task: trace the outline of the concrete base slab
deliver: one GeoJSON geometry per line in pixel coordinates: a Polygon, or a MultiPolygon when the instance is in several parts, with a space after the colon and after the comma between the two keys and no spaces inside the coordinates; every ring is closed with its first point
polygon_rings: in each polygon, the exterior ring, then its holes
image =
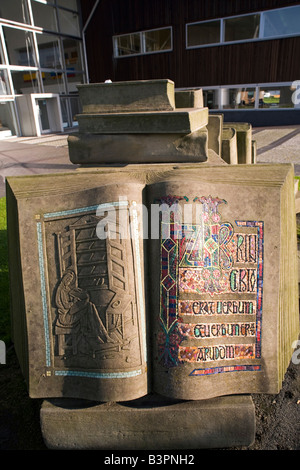
{"type": "Polygon", "coordinates": [[[255,437],[255,408],[250,395],[242,395],[219,397],[210,400],[192,401],[177,401],[168,399],[158,395],[150,394],[142,398],[128,402],[116,403],[99,403],[68,399],[58,399],[44,400],[40,412],[41,429],[45,444],[49,449],[116,450],[158,450],[223,448],[252,445],[255,437]]]}

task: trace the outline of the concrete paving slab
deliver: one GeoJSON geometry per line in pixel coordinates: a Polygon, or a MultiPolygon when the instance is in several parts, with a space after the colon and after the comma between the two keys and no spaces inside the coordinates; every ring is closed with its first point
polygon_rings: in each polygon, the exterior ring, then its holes
{"type": "Polygon", "coordinates": [[[78,166],[71,163],[69,159],[67,140],[68,134],[61,136],[44,137],[36,138],[17,138],[1,140],[0,143],[0,197],[5,196],[5,180],[7,176],[31,175],[36,174],[64,172],[69,171],[75,171],[78,166]]]}
{"type": "Polygon", "coordinates": [[[300,126],[281,126],[283,127],[257,128],[253,129],[253,138],[257,143],[257,163],[293,163],[295,172],[296,175],[300,175],[300,126]]]}

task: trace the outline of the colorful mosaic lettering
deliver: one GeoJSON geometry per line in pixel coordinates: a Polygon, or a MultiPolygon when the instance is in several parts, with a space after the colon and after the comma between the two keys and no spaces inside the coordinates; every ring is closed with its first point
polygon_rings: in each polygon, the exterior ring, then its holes
{"type": "MultiPolygon", "coordinates": [[[[199,362],[231,360],[256,359],[261,357],[261,333],[263,286],[263,253],[264,225],[262,221],[243,221],[237,220],[232,224],[228,222],[222,222],[219,206],[227,203],[224,199],[203,196],[193,198],[193,204],[201,204],[199,220],[179,226],[170,212],[170,222],[161,221],[161,266],[160,289],[160,333],[158,337],[159,360],[167,367],[174,366],[188,362],[199,362]],[[190,341],[203,341],[216,337],[227,338],[248,337],[252,344],[224,344],[205,346],[190,345],[190,341]],[[250,317],[245,321],[228,321],[231,315],[250,317]],[[214,323],[207,323],[207,318],[214,316],[228,318],[214,323]],[[168,231],[163,230],[168,222],[168,231]],[[178,237],[178,231],[183,235],[178,237]]],[[[188,198],[184,196],[168,196],[158,201],[162,204],[170,205],[188,202],[188,198]]],[[[224,365],[224,372],[230,371],[247,370],[231,364],[230,369],[224,365]]],[[[222,370],[218,366],[218,374],[222,370]]]]}

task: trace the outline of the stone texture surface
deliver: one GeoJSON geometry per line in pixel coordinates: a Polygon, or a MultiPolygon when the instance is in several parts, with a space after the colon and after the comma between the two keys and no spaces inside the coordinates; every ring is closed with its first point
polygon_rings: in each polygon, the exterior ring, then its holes
{"type": "Polygon", "coordinates": [[[48,448],[57,450],[70,449],[97,450],[133,450],[196,449],[223,448],[235,446],[248,446],[253,443],[255,435],[255,410],[251,397],[247,395],[220,397],[214,399],[190,402],[186,401],[179,402],[166,399],[157,395],[150,395],[131,402],[98,404],[69,400],[48,400],[43,402],[40,413],[41,428],[44,440],[48,448]]]}
{"type": "Polygon", "coordinates": [[[223,123],[223,115],[213,115],[209,114],[207,127],[209,136],[209,148],[213,150],[217,155],[221,156],[222,135],[223,123]]]}
{"type": "Polygon", "coordinates": [[[165,78],[161,80],[149,80],[91,84],[83,85],[78,85],[79,95],[82,105],[84,113],[109,113],[126,112],[149,111],[164,111],[175,109],[174,88],[174,82],[165,78]]]}
{"type": "Polygon", "coordinates": [[[78,134],[70,136],[68,140],[69,150],[69,158],[72,163],[88,164],[99,163],[144,163],[149,162],[156,163],[165,162],[206,161],[208,153],[208,133],[205,127],[204,128],[186,135],[174,134],[125,134],[117,135],[101,134],[78,134]]]}
{"type": "Polygon", "coordinates": [[[207,125],[208,119],[208,108],[203,108],[197,109],[191,108],[183,109],[171,111],[147,112],[126,113],[122,112],[118,113],[96,114],[79,114],[77,117],[80,132],[96,133],[97,134],[111,134],[158,133],[171,133],[188,134],[198,130],[207,125]]]}
{"type": "Polygon", "coordinates": [[[224,128],[230,127],[236,130],[237,138],[238,164],[252,164],[252,125],[247,123],[229,123],[224,123],[224,128]]]}
{"type": "Polygon", "coordinates": [[[238,164],[237,143],[236,133],[235,129],[231,128],[224,128],[222,134],[222,152],[221,150],[222,157],[225,162],[229,164],[238,164]]]}
{"type": "Polygon", "coordinates": [[[203,106],[203,94],[202,89],[197,89],[193,90],[175,90],[175,104],[176,108],[202,108],[203,106]]]}

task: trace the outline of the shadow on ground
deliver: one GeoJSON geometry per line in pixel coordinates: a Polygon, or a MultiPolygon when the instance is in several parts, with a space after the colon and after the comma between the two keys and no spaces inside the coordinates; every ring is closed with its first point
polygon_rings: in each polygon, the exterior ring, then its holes
{"type": "MultiPolygon", "coordinates": [[[[42,437],[40,426],[40,407],[43,401],[29,398],[26,387],[13,346],[7,350],[7,365],[0,365],[0,450],[47,450],[42,437]]],[[[278,395],[253,395],[256,412],[256,436],[255,441],[249,448],[243,447],[224,450],[300,450],[300,365],[291,362],[286,374],[282,389],[278,395]]],[[[300,360],[300,350],[296,357],[300,360]]]]}

